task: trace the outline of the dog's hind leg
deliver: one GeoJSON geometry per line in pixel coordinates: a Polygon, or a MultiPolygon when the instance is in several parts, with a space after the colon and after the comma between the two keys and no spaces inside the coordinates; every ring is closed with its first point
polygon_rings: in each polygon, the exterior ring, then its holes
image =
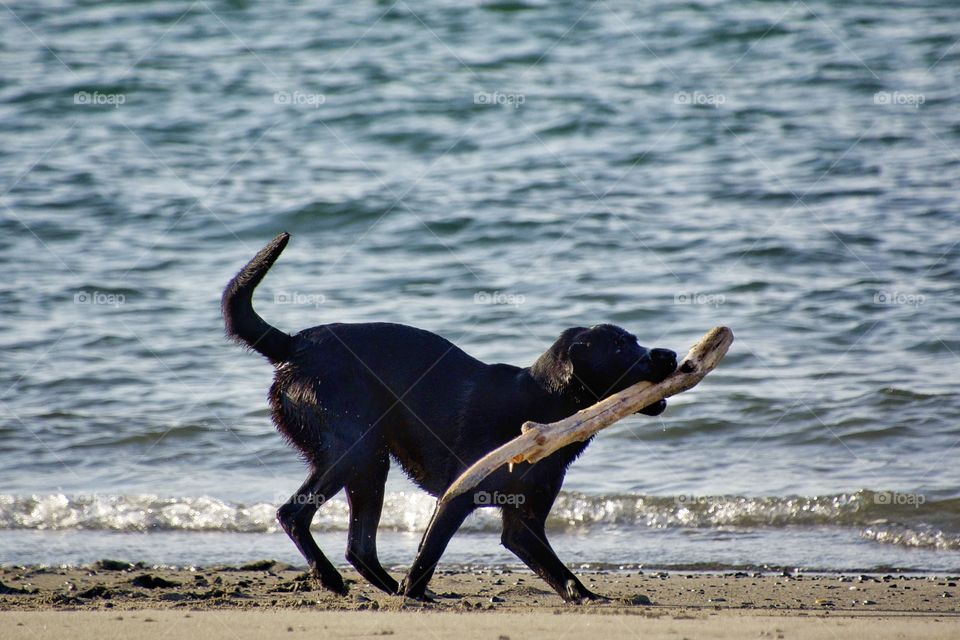
{"type": "Polygon", "coordinates": [[[343,479],[336,473],[337,469],[314,469],[303,484],[277,512],[278,521],[309,564],[311,574],[327,589],[342,595],[346,594],[347,590],[341,575],[325,556],[317,545],[310,532],[310,527],[313,517],[321,504],[340,491],[344,484],[343,479]]]}
{"type": "Polygon", "coordinates": [[[591,600],[603,598],[587,590],[578,579],[559,559],[546,538],[545,521],[549,508],[549,504],[545,510],[508,507],[502,509],[503,530],[502,535],[502,544],[552,587],[564,601],[577,603],[587,599],[591,600]]]}
{"type": "Polygon", "coordinates": [[[386,478],[389,468],[389,459],[386,453],[375,458],[369,466],[364,465],[363,474],[348,481],[346,489],[350,510],[350,520],[346,558],[363,577],[376,587],[390,594],[397,594],[399,584],[382,568],[377,555],[376,536],[382,510],[386,478]]]}

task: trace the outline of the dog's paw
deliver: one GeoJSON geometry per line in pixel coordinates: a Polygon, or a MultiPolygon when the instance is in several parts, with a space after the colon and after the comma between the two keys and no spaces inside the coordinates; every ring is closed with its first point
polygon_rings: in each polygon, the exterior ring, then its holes
{"type": "Polygon", "coordinates": [[[585,603],[592,602],[601,603],[610,602],[612,598],[598,594],[589,591],[585,591],[587,592],[581,597],[580,603],[585,603]]]}
{"type": "Polygon", "coordinates": [[[349,594],[349,590],[347,586],[346,586],[341,579],[339,582],[333,582],[329,583],[325,582],[321,582],[322,586],[326,589],[334,593],[339,596],[346,596],[349,594]]]}
{"type": "Polygon", "coordinates": [[[435,604],[436,600],[426,593],[417,594],[411,593],[402,594],[404,598],[418,603],[427,604],[435,604]]]}
{"type": "Polygon", "coordinates": [[[571,579],[567,581],[565,593],[561,593],[561,597],[569,604],[585,604],[591,602],[603,602],[611,600],[607,597],[592,592],[587,589],[577,582],[571,579]]]}
{"type": "Polygon", "coordinates": [[[436,594],[425,588],[416,589],[408,587],[406,580],[403,580],[400,585],[397,594],[409,599],[424,603],[435,603],[436,594]]]}
{"type": "Polygon", "coordinates": [[[340,574],[335,572],[331,574],[324,574],[315,567],[311,569],[310,574],[314,581],[323,588],[340,596],[345,596],[349,593],[348,588],[340,574]]]}

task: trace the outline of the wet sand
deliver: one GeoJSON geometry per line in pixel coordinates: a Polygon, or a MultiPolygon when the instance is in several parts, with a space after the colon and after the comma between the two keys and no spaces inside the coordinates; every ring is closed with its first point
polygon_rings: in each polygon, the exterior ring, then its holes
{"type": "Polygon", "coordinates": [[[822,638],[960,638],[960,590],[955,576],[816,575],[742,572],[728,574],[644,572],[579,573],[585,585],[611,600],[574,606],[565,604],[537,577],[524,571],[438,571],[431,585],[437,601],[423,604],[376,591],[353,573],[345,572],[351,592],[342,598],[317,589],[300,570],[266,561],[241,568],[221,567],[173,570],[106,562],[84,568],[58,569],[8,567],[0,570],[0,625],[4,638],[69,637],[74,639],[133,636],[140,637],[288,637],[297,633],[323,634],[327,637],[367,636],[490,638],[550,638],[581,631],[613,637],[822,638]]]}

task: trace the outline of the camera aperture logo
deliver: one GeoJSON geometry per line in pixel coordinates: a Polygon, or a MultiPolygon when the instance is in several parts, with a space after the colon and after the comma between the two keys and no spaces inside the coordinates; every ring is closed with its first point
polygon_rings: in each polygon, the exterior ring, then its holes
{"type": "Polygon", "coordinates": [[[926,502],[926,495],[915,493],[905,493],[884,491],[874,493],[874,503],[878,505],[911,506],[918,508],[926,502]]]}
{"type": "Polygon", "coordinates": [[[682,494],[675,496],[674,501],[679,507],[712,506],[718,505],[735,504],[741,499],[737,496],[733,495],[703,495],[682,494]]]}
{"type": "Polygon", "coordinates": [[[302,494],[298,494],[288,499],[283,496],[277,496],[274,501],[276,503],[285,503],[297,505],[309,505],[317,507],[322,507],[328,500],[326,496],[322,494],[317,494],[306,493],[302,494]]]}
{"type": "Polygon", "coordinates": [[[526,499],[525,495],[521,494],[504,493],[496,492],[478,491],[474,493],[474,504],[480,506],[519,506],[524,504],[526,499]]]}
{"type": "Polygon", "coordinates": [[[97,91],[92,92],[84,91],[79,91],[73,94],[73,101],[75,105],[90,106],[110,106],[117,108],[126,103],[126,98],[125,94],[119,93],[104,93],[97,91]]]}
{"type": "Polygon", "coordinates": [[[274,93],[273,98],[274,104],[284,106],[311,107],[316,109],[326,103],[326,95],[319,93],[313,93],[296,90],[294,91],[278,91],[274,93]]]}
{"type": "Polygon", "coordinates": [[[881,106],[906,106],[918,109],[925,103],[926,99],[925,94],[896,91],[891,92],[883,91],[877,91],[873,97],[873,104],[881,106]]]}
{"type": "Polygon", "coordinates": [[[525,296],[522,294],[518,294],[507,292],[498,291],[479,291],[474,294],[474,304],[504,305],[517,307],[525,303],[525,296]]]}
{"type": "Polygon", "coordinates": [[[73,297],[74,304],[78,304],[104,306],[112,306],[116,308],[126,303],[125,295],[121,293],[117,293],[81,290],[75,293],[73,297]]]}
{"type": "Polygon", "coordinates": [[[926,297],[922,294],[910,292],[882,290],[878,290],[873,297],[874,304],[883,305],[898,305],[911,306],[917,308],[925,303],[926,297]]]}
{"type": "Polygon", "coordinates": [[[710,305],[716,308],[724,304],[726,300],[724,294],[717,294],[697,292],[680,292],[674,295],[674,304],[679,305],[710,305]]]}
{"type": "Polygon", "coordinates": [[[510,106],[516,109],[525,104],[526,98],[524,94],[517,92],[505,92],[496,91],[492,92],[478,92],[474,94],[473,99],[474,104],[479,105],[487,105],[510,106]]]}
{"type": "Polygon", "coordinates": [[[294,291],[281,291],[274,294],[274,303],[280,305],[287,305],[310,306],[318,307],[326,302],[325,295],[317,293],[306,293],[294,291]]]}
{"type": "Polygon", "coordinates": [[[674,103],[679,105],[712,107],[716,110],[726,103],[726,96],[721,93],[710,93],[698,91],[689,92],[683,91],[679,91],[674,94],[674,103]]]}

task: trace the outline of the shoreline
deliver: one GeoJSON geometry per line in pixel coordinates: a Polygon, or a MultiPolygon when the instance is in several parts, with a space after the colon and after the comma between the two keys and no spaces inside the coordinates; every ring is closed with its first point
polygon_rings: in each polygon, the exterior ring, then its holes
{"type": "Polygon", "coordinates": [[[233,567],[166,569],[104,561],[82,568],[0,567],[0,625],[12,638],[71,637],[75,640],[106,637],[152,637],[285,638],[304,632],[334,637],[357,636],[496,638],[556,638],[572,631],[612,637],[678,638],[687,637],[745,638],[960,638],[960,583],[952,576],[821,574],[788,573],[623,571],[577,572],[587,587],[611,600],[568,606],[544,583],[529,571],[484,569],[465,571],[440,568],[431,583],[436,602],[422,603],[377,591],[352,571],[343,571],[351,592],[344,598],[319,589],[296,567],[268,561],[233,567]]]}
{"type": "Polygon", "coordinates": [[[542,580],[527,570],[480,568],[470,570],[439,568],[430,584],[436,601],[425,604],[378,591],[350,569],[342,572],[351,592],[342,598],[317,587],[301,569],[268,559],[239,566],[161,568],[108,560],[81,567],[0,567],[0,610],[36,611],[40,610],[227,609],[252,609],[270,607],[344,611],[420,609],[426,611],[471,610],[519,611],[554,607],[587,610],[681,608],[717,610],[924,613],[960,615],[960,577],[950,575],[912,574],[871,574],[738,571],[732,572],[631,570],[617,571],[578,570],[577,574],[588,588],[611,599],[582,605],[566,605],[542,580]]]}

